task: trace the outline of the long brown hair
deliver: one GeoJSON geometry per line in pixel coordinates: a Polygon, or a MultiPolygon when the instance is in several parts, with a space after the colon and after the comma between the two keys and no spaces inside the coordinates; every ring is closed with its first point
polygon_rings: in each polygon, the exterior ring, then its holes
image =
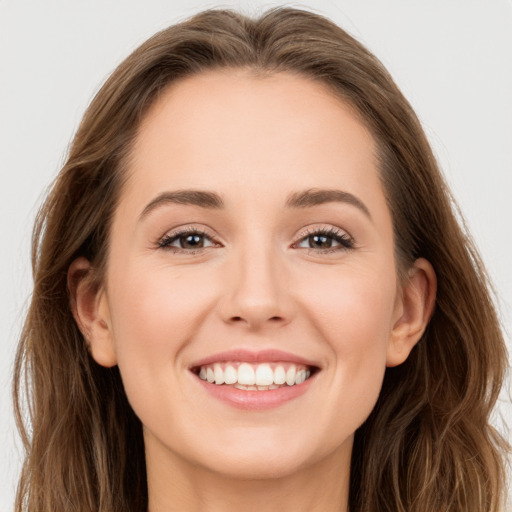
{"type": "Polygon", "coordinates": [[[318,14],[282,7],[253,20],[229,10],[209,10],[153,36],[124,61],[109,78],[89,106],[74,139],[67,160],[38,215],[33,235],[34,292],[17,353],[14,386],[17,420],[27,452],[17,494],[16,511],[147,511],[147,492],[142,426],[128,404],[117,368],[107,369],[95,363],[73,318],[67,286],[67,269],[77,256],[88,257],[100,281],[107,257],[110,223],[122,187],[123,169],[142,117],[163,90],[178,79],[215,68],[248,68],[260,73],[293,72],[327,85],[344,101],[349,102],[372,133],[378,146],[381,178],[392,215],[399,274],[404,272],[418,256],[430,260],[438,276],[437,306],[425,334],[404,364],[387,369],[380,397],[370,417],[356,433],[352,460],[349,504],[351,512],[498,512],[503,504],[507,444],[488,421],[500,390],[506,366],[506,350],[484,269],[474,246],[454,216],[454,205],[417,117],[377,58],[344,31],[318,14]],[[28,404],[28,418],[24,418],[23,396],[28,404]]]}

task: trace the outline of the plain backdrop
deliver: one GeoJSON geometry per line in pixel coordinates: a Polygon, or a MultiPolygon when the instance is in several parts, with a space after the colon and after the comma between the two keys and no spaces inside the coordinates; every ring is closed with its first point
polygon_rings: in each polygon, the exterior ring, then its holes
{"type": "MultiPolygon", "coordinates": [[[[10,394],[14,351],[31,288],[30,254],[30,234],[35,214],[47,187],[63,162],[69,142],[87,105],[106,77],[122,59],[153,33],[202,9],[214,7],[235,7],[249,14],[257,14],[278,2],[230,1],[221,3],[191,0],[0,0],[0,291],[0,512],[12,510],[16,477],[20,467],[21,451],[13,420],[10,394]]],[[[382,60],[418,113],[456,198],[480,249],[496,288],[508,345],[511,349],[512,289],[512,6],[511,0],[329,0],[286,3],[327,15],[364,43],[382,60]]],[[[494,419],[495,424],[505,433],[504,420],[512,425],[512,411],[509,394],[504,392],[494,419]]]]}

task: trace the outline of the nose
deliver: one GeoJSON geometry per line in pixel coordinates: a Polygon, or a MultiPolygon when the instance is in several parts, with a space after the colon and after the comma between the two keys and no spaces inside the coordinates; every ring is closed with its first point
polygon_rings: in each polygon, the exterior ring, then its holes
{"type": "Polygon", "coordinates": [[[227,274],[224,289],[225,293],[222,300],[220,309],[223,320],[230,324],[237,324],[251,331],[255,331],[273,326],[277,327],[285,325],[291,321],[293,314],[293,303],[287,278],[285,258],[268,247],[259,247],[256,251],[251,243],[253,250],[246,250],[241,254],[234,254],[232,259],[227,265],[227,274]]]}

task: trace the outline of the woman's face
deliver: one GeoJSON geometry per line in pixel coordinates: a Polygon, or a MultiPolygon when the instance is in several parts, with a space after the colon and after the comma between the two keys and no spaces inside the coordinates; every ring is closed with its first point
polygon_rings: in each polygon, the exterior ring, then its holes
{"type": "Polygon", "coordinates": [[[185,79],[167,90],[149,112],[139,130],[121,199],[113,220],[105,286],[99,302],[105,328],[103,345],[93,344],[93,354],[102,365],[118,364],[129,401],[143,423],[146,448],[151,456],[242,478],[261,478],[286,475],[329,458],[349,461],[354,432],[369,415],[378,397],[385,369],[393,358],[395,327],[404,312],[395,268],[392,223],[377,170],[375,147],[372,137],[347,106],[316,82],[287,73],[258,77],[244,71],[215,71],[185,79]],[[249,383],[256,378],[262,387],[243,389],[209,380],[249,383]],[[301,370],[312,373],[303,383],[294,384],[301,370]]]}

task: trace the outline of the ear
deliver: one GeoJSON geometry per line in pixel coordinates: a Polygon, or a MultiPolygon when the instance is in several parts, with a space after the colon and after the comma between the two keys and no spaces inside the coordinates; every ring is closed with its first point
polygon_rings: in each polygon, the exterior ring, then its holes
{"type": "Polygon", "coordinates": [[[109,308],[104,288],[93,285],[94,270],[87,258],[81,257],[72,262],[68,270],[67,278],[70,295],[70,304],[75,320],[87,343],[89,351],[96,362],[105,367],[111,367],[117,365],[117,360],[113,340],[109,308]]]}
{"type": "Polygon", "coordinates": [[[418,258],[409,271],[408,279],[402,285],[395,309],[395,319],[387,351],[387,366],[392,367],[402,364],[407,358],[413,348],[420,339],[424,332],[432,315],[434,309],[437,286],[436,274],[431,264],[425,258],[418,258]]]}

